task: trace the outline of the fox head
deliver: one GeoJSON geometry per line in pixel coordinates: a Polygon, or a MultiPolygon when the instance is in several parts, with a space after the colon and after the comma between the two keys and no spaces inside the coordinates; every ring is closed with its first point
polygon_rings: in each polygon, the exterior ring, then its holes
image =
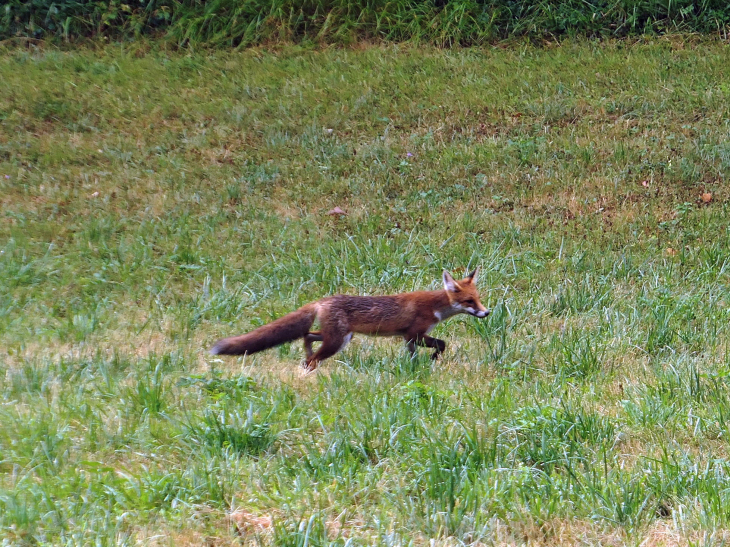
{"type": "Polygon", "coordinates": [[[477,268],[460,281],[456,282],[448,271],[444,270],[443,275],[443,280],[445,289],[452,307],[455,313],[466,313],[479,318],[487,317],[491,311],[483,306],[480,301],[476,285],[479,269],[477,268]]]}

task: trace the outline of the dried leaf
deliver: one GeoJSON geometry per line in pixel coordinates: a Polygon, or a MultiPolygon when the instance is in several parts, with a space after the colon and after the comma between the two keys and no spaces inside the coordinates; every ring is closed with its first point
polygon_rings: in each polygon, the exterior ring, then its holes
{"type": "Polygon", "coordinates": [[[326,215],[335,216],[343,216],[347,215],[347,213],[339,207],[335,207],[326,213],[328,214],[326,215]]]}
{"type": "Polygon", "coordinates": [[[711,202],[713,197],[712,193],[708,192],[701,194],[701,199],[703,203],[707,203],[711,202]]]}
{"type": "Polygon", "coordinates": [[[252,528],[260,530],[265,530],[272,527],[272,517],[268,515],[263,515],[259,516],[241,509],[237,509],[237,510],[229,514],[230,520],[236,525],[239,530],[244,530],[252,528]]]}

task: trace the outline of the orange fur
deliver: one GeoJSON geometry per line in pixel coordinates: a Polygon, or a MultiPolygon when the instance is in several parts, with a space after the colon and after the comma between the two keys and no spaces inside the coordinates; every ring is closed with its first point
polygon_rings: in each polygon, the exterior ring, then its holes
{"type": "Polygon", "coordinates": [[[411,353],[415,354],[417,345],[435,349],[432,358],[437,358],[445,349],[444,341],[428,336],[428,332],[440,321],[460,313],[466,313],[482,318],[491,313],[480,302],[476,285],[477,269],[462,280],[456,282],[448,272],[443,273],[444,291],[421,291],[385,296],[358,296],[336,295],[306,305],[287,315],[244,335],[222,339],[210,351],[214,354],[251,354],[303,337],[306,354],[305,367],[314,371],[320,362],[340,351],[350,340],[353,333],[381,336],[402,336],[411,353]],[[316,319],[320,324],[320,331],[309,332],[316,319]],[[316,352],[312,348],[313,342],[323,342],[316,352]]]}

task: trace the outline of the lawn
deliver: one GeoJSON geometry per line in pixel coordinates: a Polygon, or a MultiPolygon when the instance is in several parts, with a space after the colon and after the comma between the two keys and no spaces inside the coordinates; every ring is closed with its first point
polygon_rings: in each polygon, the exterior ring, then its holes
{"type": "Polygon", "coordinates": [[[411,46],[175,52],[136,42],[68,50],[13,46],[0,48],[0,545],[536,545],[717,545],[730,539],[730,312],[730,186],[730,49],[720,41],[677,36],[639,40],[450,50],[411,46]],[[210,356],[206,350],[220,337],[243,333],[317,298],[336,293],[375,295],[439,287],[443,268],[460,275],[479,264],[482,302],[494,311],[486,320],[461,315],[441,323],[433,333],[448,344],[442,360],[411,359],[400,341],[360,337],[313,374],[304,373],[300,342],[243,358],[210,356]]]}

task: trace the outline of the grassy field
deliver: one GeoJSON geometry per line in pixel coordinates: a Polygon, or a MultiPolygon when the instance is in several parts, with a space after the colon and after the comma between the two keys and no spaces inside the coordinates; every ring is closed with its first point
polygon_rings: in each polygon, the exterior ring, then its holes
{"type": "Polygon", "coordinates": [[[726,176],[730,173],[730,50],[719,42],[677,37],[635,42],[565,44],[561,47],[452,50],[407,47],[227,52],[181,54],[120,45],[75,51],[0,49],[0,544],[5,545],[491,545],[718,545],[730,540],[730,355],[728,351],[730,238],[726,176]],[[242,333],[311,300],[333,293],[380,294],[438,287],[443,267],[457,274],[480,264],[482,301],[495,311],[488,319],[452,318],[434,332],[448,344],[442,361],[412,360],[398,341],[360,337],[315,374],[302,373],[300,343],[246,358],[213,358],[205,351],[219,337],[242,333]],[[326,215],[335,206],[348,212],[343,218],[326,215]]]}

